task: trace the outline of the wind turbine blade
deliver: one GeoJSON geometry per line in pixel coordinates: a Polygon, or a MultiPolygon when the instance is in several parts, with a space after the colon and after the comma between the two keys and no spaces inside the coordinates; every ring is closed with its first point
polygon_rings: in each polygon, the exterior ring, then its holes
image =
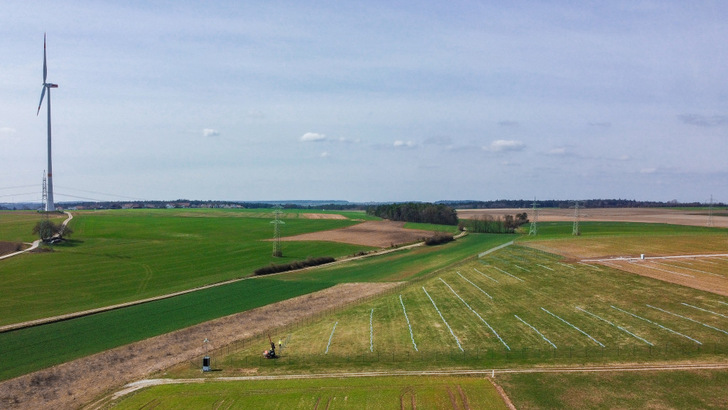
{"type": "Polygon", "coordinates": [[[37,116],[39,113],[39,111],[42,105],[43,100],[46,89],[45,85],[44,84],[40,98],[39,106],[37,112],[37,116]]]}
{"type": "Polygon", "coordinates": [[[45,85],[46,81],[47,73],[46,52],[46,35],[44,32],[44,52],[43,71],[43,82],[45,85]]]}

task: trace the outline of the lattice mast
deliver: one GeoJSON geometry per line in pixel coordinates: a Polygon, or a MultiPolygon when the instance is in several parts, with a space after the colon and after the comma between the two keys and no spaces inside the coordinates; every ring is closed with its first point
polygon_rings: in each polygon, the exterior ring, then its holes
{"type": "Polygon", "coordinates": [[[577,201],[576,200],[574,207],[575,212],[574,213],[574,218],[572,231],[572,235],[577,236],[581,235],[579,224],[580,218],[580,214],[579,210],[580,210],[579,202],[577,201]]]}
{"type": "Polygon", "coordinates": [[[42,184],[42,193],[41,206],[44,211],[47,209],[48,194],[47,187],[47,181],[46,172],[44,169],[43,173],[42,184]]]}
{"type": "Polygon", "coordinates": [[[533,206],[532,211],[533,217],[530,224],[529,232],[529,236],[533,235],[534,236],[538,235],[537,234],[538,228],[537,229],[538,219],[538,212],[536,200],[534,197],[534,201],[532,205],[533,206]]]}
{"type": "Polygon", "coordinates": [[[282,253],[280,237],[280,225],[285,224],[285,222],[279,219],[282,213],[280,204],[274,207],[274,212],[275,220],[270,222],[274,225],[274,234],[273,257],[281,257],[282,253]]]}

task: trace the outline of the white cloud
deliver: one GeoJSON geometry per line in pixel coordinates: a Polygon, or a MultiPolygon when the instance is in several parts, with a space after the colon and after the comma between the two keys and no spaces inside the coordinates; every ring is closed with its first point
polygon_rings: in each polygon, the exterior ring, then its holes
{"type": "Polygon", "coordinates": [[[211,129],[207,128],[202,131],[204,137],[210,137],[219,136],[220,134],[220,132],[214,129],[211,129]]]}
{"type": "Polygon", "coordinates": [[[12,135],[16,133],[16,129],[8,127],[1,127],[0,130],[0,134],[5,135],[12,135]]]}
{"type": "Polygon", "coordinates": [[[325,134],[316,133],[312,132],[307,132],[300,137],[300,141],[305,142],[313,142],[326,140],[326,138],[327,138],[325,134]]]}
{"type": "Polygon", "coordinates": [[[483,150],[494,152],[520,151],[526,148],[524,142],[513,140],[497,140],[492,142],[490,146],[483,147],[483,150]]]}
{"type": "Polygon", "coordinates": [[[641,175],[642,174],[652,174],[656,172],[657,170],[657,168],[644,168],[640,170],[641,175]]]}
{"type": "Polygon", "coordinates": [[[396,140],[393,145],[394,147],[398,148],[402,147],[405,148],[412,148],[416,146],[416,145],[412,140],[408,141],[396,140]]]}
{"type": "Polygon", "coordinates": [[[324,153],[323,151],[320,155],[321,158],[326,158],[330,157],[330,153],[326,151],[324,153]]]}

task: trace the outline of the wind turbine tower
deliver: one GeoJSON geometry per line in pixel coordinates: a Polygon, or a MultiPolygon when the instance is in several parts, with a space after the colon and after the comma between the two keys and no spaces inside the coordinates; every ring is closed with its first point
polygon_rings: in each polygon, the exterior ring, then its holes
{"type": "Polygon", "coordinates": [[[46,35],[44,33],[43,76],[43,86],[37,113],[38,116],[46,91],[48,92],[47,105],[47,188],[47,199],[45,209],[46,212],[50,212],[55,211],[55,208],[53,194],[52,171],[51,148],[51,88],[58,88],[57,84],[47,82],[46,42],[46,35]]]}

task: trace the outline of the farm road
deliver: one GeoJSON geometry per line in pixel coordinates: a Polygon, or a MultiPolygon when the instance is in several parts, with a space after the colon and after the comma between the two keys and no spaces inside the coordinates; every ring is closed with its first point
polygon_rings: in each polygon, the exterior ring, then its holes
{"type": "MultiPolygon", "coordinates": [[[[104,405],[110,400],[115,400],[133,392],[147,387],[170,384],[189,384],[220,381],[218,382],[241,381],[309,379],[378,377],[397,376],[455,376],[459,375],[495,377],[499,374],[524,373],[583,373],[608,372],[676,371],[711,370],[728,370],[728,363],[692,363],[686,364],[625,365],[605,366],[549,367],[518,368],[512,369],[453,370],[411,371],[390,371],[368,372],[338,373],[303,374],[256,376],[216,377],[184,379],[146,379],[127,384],[123,389],[116,392],[103,400],[104,405]]],[[[93,404],[86,408],[91,409],[99,408],[101,401],[93,404]]]]}

